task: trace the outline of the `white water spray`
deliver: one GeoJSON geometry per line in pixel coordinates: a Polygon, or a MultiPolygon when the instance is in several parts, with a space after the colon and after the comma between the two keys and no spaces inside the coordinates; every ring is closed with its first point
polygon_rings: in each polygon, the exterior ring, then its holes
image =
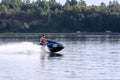
{"type": "Polygon", "coordinates": [[[40,53],[41,49],[42,48],[38,45],[34,44],[31,42],[21,42],[17,43],[11,43],[3,45],[0,45],[0,54],[33,54],[40,53]]]}

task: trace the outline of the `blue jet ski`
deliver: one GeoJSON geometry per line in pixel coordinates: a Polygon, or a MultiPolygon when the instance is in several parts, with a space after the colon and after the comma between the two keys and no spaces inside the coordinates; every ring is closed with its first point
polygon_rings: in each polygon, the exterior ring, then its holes
{"type": "MultiPolygon", "coordinates": [[[[48,41],[47,44],[46,44],[50,52],[53,53],[61,51],[63,48],[64,50],[64,46],[60,43],[53,41],[48,41]]],[[[40,45],[42,45],[41,42],[40,45]]]]}
{"type": "Polygon", "coordinates": [[[65,48],[64,47],[62,44],[61,44],[57,42],[53,41],[48,41],[47,44],[47,46],[51,53],[52,51],[53,53],[56,52],[60,51],[65,48]]]}

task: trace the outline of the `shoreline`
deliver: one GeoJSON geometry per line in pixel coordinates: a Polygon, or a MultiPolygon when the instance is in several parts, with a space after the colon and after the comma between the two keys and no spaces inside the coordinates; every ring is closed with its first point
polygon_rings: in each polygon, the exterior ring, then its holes
{"type": "Polygon", "coordinates": [[[108,33],[94,32],[85,33],[87,32],[83,33],[0,33],[0,35],[43,35],[41,34],[50,35],[120,35],[120,33],[108,33]]]}
{"type": "Polygon", "coordinates": [[[118,36],[120,36],[120,33],[2,33],[0,35],[1,40],[2,38],[5,39],[9,39],[7,38],[12,39],[12,38],[25,39],[39,39],[40,38],[42,34],[44,34],[48,37],[46,38],[75,38],[86,37],[90,37],[91,36],[92,37],[97,35],[100,36],[105,36],[103,37],[115,35],[118,36]]]}

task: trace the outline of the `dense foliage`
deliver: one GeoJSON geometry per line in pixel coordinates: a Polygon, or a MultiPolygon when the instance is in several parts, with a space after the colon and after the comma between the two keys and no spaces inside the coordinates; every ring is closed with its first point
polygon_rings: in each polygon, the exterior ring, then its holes
{"type": "Polygon", "coordinates": [[[1,33],[6,32],[4,33],[13,32],[74,32],[78,31],[85,32],[104,32],[108,30],[109,31],[116,32],[120,32],[120,4],[116,1],[114,0],[112,3],[111,0],[107,6],[103,1],[99,6],[97,5],[87,6],[86,2],[82,0],[76,1],[78,0],[66,0],[66,3],[63,5],[57,2],[55,1],[57,0],[48,0],[50,1],[42,0],[38,0],[34,2],[31,3],[30,0],[2,0],[2,1],[0,4],[0,31],[1,33]]]}

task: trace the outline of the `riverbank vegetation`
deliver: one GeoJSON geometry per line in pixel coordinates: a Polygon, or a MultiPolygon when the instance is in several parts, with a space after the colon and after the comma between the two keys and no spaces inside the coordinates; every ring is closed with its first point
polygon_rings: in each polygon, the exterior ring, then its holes
{"type": "Polygon", "coordinates": [[[107,31],[116,32],[120,32],[120,4],[116,1],[115,0],[111,2],[111,0],[107,6],[103,1],[100,5],[94,5],[88,6],[84,0],[78,0],[80,1],[74,0],[66,0],[66,3],[63,5],[57,2],[55,1],[57,0],[48,0],[50,1],[42,0],[38,0],[34,2],[30,2],[30,0],[2,0],[0,4],[0,32],[3,33],[18,33],[23,32],[27,33],[34,32],[39,33],[43,32],[50,33],[54,33],[52,32],[58,33],[62,32],[67,33],[79,31],[82,32],[103,32],[107,31]]]}

